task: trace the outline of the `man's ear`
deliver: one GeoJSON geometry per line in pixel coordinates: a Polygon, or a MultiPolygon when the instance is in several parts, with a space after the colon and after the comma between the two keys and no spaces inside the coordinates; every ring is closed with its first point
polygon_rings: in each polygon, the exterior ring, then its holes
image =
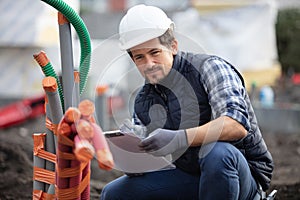
{"type": "Polygon", "coordinates": [[[171,49],[172,47],[172,54],[175,55],[177,54],[178,50],[178,42],[175,38],[172,42],[171,49]]]}

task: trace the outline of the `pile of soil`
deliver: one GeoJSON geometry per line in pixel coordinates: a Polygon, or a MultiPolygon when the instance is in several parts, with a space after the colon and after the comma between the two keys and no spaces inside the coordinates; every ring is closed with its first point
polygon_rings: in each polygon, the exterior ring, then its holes
{"type": "MultiPolygon", "coordinates": [[[[45,125],[44,117],[30,120],[18,126],[0,130],[0,200],[16,200],[31,199],[33,182],[32,181],[33,157],[32,150],[33,148],[32,133],[40,133],[45,131],[45,125]]],[[[275,162],[275,168],[271,188],[278,190],[277,200],[293,200],[300,199],[300,170],[299,166],[300,160],[300,133],[291,134],[281,133],[271,133],[265,132],[263,135],[275,162]]],[[[96,162],[93,160],[92,164],[91,187],[91,199],[99,199],[101,188],[108,182],[121,175],[122,173],[114,170],[107,172],[99,169],[96,162]]]]}
{"type": "Polygon", "coordinates": [[[277,200],[300,200],[300,170],[299,166],[300,160],[300,133],[291,134],[281,133],[264,133],[263,136],[268,147],[273,157],[275,165],[273,177],[272,179],[270,191],[274,189],[278,190],[276,197],[277,200]]]}

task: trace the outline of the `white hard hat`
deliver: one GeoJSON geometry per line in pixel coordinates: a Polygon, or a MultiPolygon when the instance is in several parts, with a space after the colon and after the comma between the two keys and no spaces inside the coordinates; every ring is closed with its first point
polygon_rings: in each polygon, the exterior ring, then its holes
{"type": "Polygon", "coordinates": [[[170,18],[159,8],[152,6],[148,6],[141,4],[133,7],[128,10],[126,14],[122,19],[119,26],[119,34],[120,48],[123,50],[127,50],[135,46],[143,43],[149,40],[153,39],[162,35],[167,31],[167,29],[174,25],[170,18]]]}

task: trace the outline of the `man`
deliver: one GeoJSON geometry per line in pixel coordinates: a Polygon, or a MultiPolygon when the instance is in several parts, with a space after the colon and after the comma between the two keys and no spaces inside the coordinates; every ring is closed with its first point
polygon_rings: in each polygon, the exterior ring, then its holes
{"type": "Polygon", "coordinates": [[[101,199],[160,199],[190,199],[213,200],[220,199],[254,199],[260,185],[265,191],[269,186],[273,169],[273,162],[262,137],[241,75],[231,64],[219,57],[202,54],[195,54],[178,51],[178,42],[173,34],[174,24],[161,9],[152,6],[138,5],[130,9],[120,22],[120,45],[122,49],[126,50],[146,81],[136,97],[134,107],[134,121],[147,127],[148,135],[140,144],[140,148],[155,156],[161,156],[172,155],[176,169],[158,171],[135,176],[125,175],[106,185],[101,194],[101,199]]]}

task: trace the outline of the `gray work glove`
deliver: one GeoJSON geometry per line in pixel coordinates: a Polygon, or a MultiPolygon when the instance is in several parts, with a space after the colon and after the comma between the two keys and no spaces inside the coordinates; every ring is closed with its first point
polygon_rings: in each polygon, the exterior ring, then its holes
{"type": "MultiPolygon", "coordinates": [[[[140,125],[136,125],[132,123],[129,119],[125,119],[120,127],[120,131],[126,133],[133,133],[139,137],[141,138],[145,138],[146,136],[147,130],[145,126],[140,125]]],[[[145,174],[143,173],[131,173],[125,172],[125,173],[128,177],[132,177],[141,176],[145,174]]]]}
{"type": "Polygon", "coordinates": [[[140,125],[136,125],[132,123],[129,119],[125,119],[123,123],[120,127],[120,131],[122,132],[133,133],[139,137],[141,138],[145,138],[147,133],[147,130],[145,126],[140,125]]]}
{"type": "Polygon", "coordinates": [[[155,156],[165,156],[174,152],[180,149],[188,148],[188,145],[187,138],[185,130],[176,130],[176,131],[164,129],[157,129],[154,131],[146,138],[139,144],[140,148],[151,154],[155,156]]]}

